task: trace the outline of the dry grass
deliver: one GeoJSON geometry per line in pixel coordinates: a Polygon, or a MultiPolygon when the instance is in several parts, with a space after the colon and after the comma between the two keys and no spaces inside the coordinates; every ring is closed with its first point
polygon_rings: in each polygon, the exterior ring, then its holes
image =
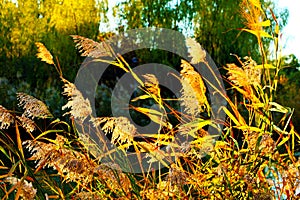
{"type": "Polygon", "coordinates": [[[14,124],[14,118],[13,116],[7,109],[0,105],[0,129],[7,129],[13,122],[14,124]]]}
{"type": "MultiPolygon", "coordinates": [[[[168,114],[167,109],[172,109],[162,97],[158,79],[152,74],[145,74],[141,77],[137,76],[123,57],[117,56],[114,62],[104,60],[132,75],[144,93],[133,100],[137,101],[150,98],[159,106],[160,110],[140,107],[132,108],[146,115],[159,126],[158,132],[151,135],[151,140],[139,141],[135,137],[146,138],[145,134],[140,133],[127,117],[93,117],[90,103],[74,85],[63,77],[60,67],[56,67],[48,50],[41,43],[37,43],[39,53],[36,55],[47,63],[55,66],[64,84],[63,93],[68,101],[64,108],[70,109],[67,113],[81,125],[91,125],[80,130],[73,122],[71,125],[58,119],[52,121],[46,130],[39,129],[32,119],[53,117],[43,102],[27,94],[18,93],[19,105],[25,112],[20,116],[0,106],[1,151],[5,157],[0,162],[1,173],[0,178],[6,184],[0,184],[3,199],[17,198],[31,199],[154,199],[299,199],[300,184],[299,179],[300,159],[295,156],[295,146],[299,145],[300,135],[296,133],[290,119],[290,109],[272,101],[276,88],[278,71],[282,68],[276,60],[274,67],[266,64],[266,57],[263,50],[261,51],[264,62],[260,65],[249,57],[236,59],[241,64],[228,64],[226,68],[228,72],[226,81],[230,83],[233,90],[241,96],[241,102],[233,101],[224,94],[217,90],[228,103],[228,107],[221,108],[228,115],[224,122],[215,122],[206,117],[211,115],[210,104],[206,95],[206,89],[203,79],[190,63],[183,60],[179,78],[182,85],[181,96],[177,101],[185,108],[185,117],[175,111],[168,114]],[[114,153],[105,149],[114,144],[120,149],[121,157],[126,157],[130,146],[138,156],[144,153],[150,167],[139,174],[121,172],[121,167],[114,163],[103,162],[103,151],[107,154],[114,153]],[[102,131],[107,135],[111,135],[111,144],[97,147],[89,136],[89,131],[95,131],[99,137],[102,131]],[[219,138],[212,137],[206,129],[208,125],[216,127],[216,123],[222,123],[224,127],[219,138]],[[23,141],[20,136],[19,125],[23,126],[32,139],[23,141]],[[190,142],[182,143],[174,138],[177,133],[194,139],[190,142]],[[15,126],[16,141],[12,139],[11,134],[4,129],[15,126]],[[282,119],[278,122],[273,119],[273,113],[282,113],[282,119]],[[168,117],[172,113],[180,124],[172,124],[168,117]],[[160,163],[158,171],[152,169],[153,163],[160,163]],[[48,133],[56,133],[54,140],[47,137],[48,133]],[[24,153],[24,147],[30,152],[30,158],[24,153]],[[171,164],[166,164],[170,157],[174,158],[171,164]],[[38,132],[38,136],[32,137],[31,132],[38,132]]],[[[265,37],[264,28],[268,22],[262,23],[262,11],[259,1],[248,1],[244,0],[241,8],[247,8],[242,12],[249,32],[257,36],[261,48],[261,37],[265,37]]],[[[101,43],[79,36],[72,36],[83,56],[102,57],[117,55],[107,44],[101,43]]],[[[205,52],[195,40],[187,38],[187,44],[191,58],[191,63],[203,63],[208,65],[205,52]]],[[[142,165],[140,156],[137,162],[142,165]]]]}
{"type": "Polygon", "coordinates": [[[24,111],[22,115],[22,116],[34,119],[35,117],[38,118],[51,118],[53,117],[45,103],[37,99],[36,98],[24,93],[17,93],[17,97],[19,101],[18,107],[23,107],[24,111]]]}

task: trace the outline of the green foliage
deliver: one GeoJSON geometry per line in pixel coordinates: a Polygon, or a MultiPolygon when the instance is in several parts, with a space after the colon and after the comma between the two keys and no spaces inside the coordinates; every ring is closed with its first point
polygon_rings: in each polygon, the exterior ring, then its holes
{"type": "MultiPolygon", "coordinates": [[[[194,35],[197,40],[212,57],[219,66],[235,61],[235,58],[231,54],[247,55],[258,61],[260,58],[259,48],[254,35],[248,34],[241,31],[244,27],[243,21],[241,20],[240,15],[242,8],[240,8],[240,1],[231,0],[227,1],[221,0],[216,1],[204,0],[194,0],[172,1],[168,0],[160,1],[140,1],[126,0],[114,8],[119,11],[116,15],[121,17],[120,25],[124,25],[124,19],[126,29],[146,27],[162,27],[180,31],[188,35],[194,35]]],[[[281,27],[286,24],[287,18],[286,13],[289,13],[285,10],[281,12],[278,10],[276,14],[281,16],[282,21],[280,25],[281,27]]],[[[261,5],[267,9],[275,7],[273,2],[267,1],[261,5]]],[[[270,44],[265,42],[264,44],[267,50],[270,44]]],[[[271,15],[268,11],[267,15],[271,19],[271,15]]]]}
{"type": "Polygon", "coordinates": [[[243,22],[240,17],[241,10],[239,1],[232,0],[228,1],[218,1],[199,1],[194,4],[196,13],[194,18],[195,30],[195,36],[202,45],[210,54],[216,63],[223,65],[227,63],[233,62],[235,59],[231,54],[247,55],[252,57],[256,61],[259,55],[258,48],[255,36],[247,33],[242,33],[239,29],[244,28],[243,22]]]}
{"type": "Polygon", "coordinates": [[[300,90],[300,70],[299,72],[300,63],[298,59],[293,55],[288,56],[282,59],[282,64],[283,68],[279,74],[279,79],[278,92],[276,96],[276,100],[280,103],[292,108],[294,108],[294,111],[292,119],[293,124],[294,124],[297,131],[300,131],[300,115],[299,111],[300,107],[299,101],[300,102],[299,94],[300,90]]]}
{"type": "MultiPolygon", "coordinates": [[[[101,44],[84,37],[73,35],[78,48],[87,54],[93,50],[103,53],[94,62],[106,62],[132,76],[140,85],[130,108],[160,126],[157,133],[149,135],[139,133],[133,124],[125,116],[111,117],[102,112],[100,117],[92,115],[91,104],[66,76],[70,76],[50,52],[55,52],[63,56],[64,51],[59,51],[59,47],[52,43],[55,37],[46,38],[52,48],[49,52],[42,43],[36,43],[38,50],[37,57],[46,63],[40,67],[41,72],[46,69],[58,72],[67,102],[62,108],[69,110],[64,114],[69,114],[71,119],[69,123],[53,117],[46,104],[31,95],[19,92],[23,90],[31,94],[39,92],[31,90],[31,85],[19,80],[18,90],[10,86],[10,79],[0,78],[1,88],[7,94],[17,92],[17,100],[22,113],[0,106],[0,195],[4,199],[172,199],[297,199],[299,195],[299,183],[300,163],[299,154],[300,136],[292,123],[293,109],[280,104],[274,100],[285,102],[297,97],[299,82],[294,80],[290,85],[287,81],[295,79],[299,74],[299,63],[294,57],[283,59],[280,55],[277,47],[271,60],[262,42],[274,41],[275,47],[280,38],[279,27],[274,16],[275,28],[266,19],[259,1],[253,0],[243,0],[250,6],[243,10],[243,16],[246,20],[244,31],[254,36],[252,42],[257,42],[258,50],[247,46],[250,52],[259,53],[260,59],[254,60],[246,54],[240,59],[237,55],[235,63],[228,63],[225,68],[227,72],[226,78],[231,90],[238,95],[234,102],[223,91],[215,90],[228,105],[219,109],[227,115],[223,122],[210,119],[212,106],[206,94],[206,87],[201,76],[190,63],[182,59],[179,81],[182,86],[181,96],[172,103],[165,98],[157,78],[152,74],[136,75],[126,58],[113,52],[111,48],[105,49],[97,49],[101,44]],[[122,172],[127,163],[128,150],[139,155],[145,152],[150,167],[139,174],[122,172]],[[216,138],[206,130],[208,125],[218,129],[219,124],[223,125],[220,137],[216,138]],[[95,145],[90,133],[94,133],[101,139],[110,138],[110,144],[95,145]],[[122,159],[114,163],[102,161],[107,156],[116,156],[115,150],[122,159]],[[182,143],[175,138],[176,133],[194,139],[189,143],[182,143]],[[185,117],[176,110],[179,104],[186,109],[185,117]],[[147,108],[147,103],[155,103],[159,109],[147,108]],[[154,163],[160,163],[158,170],[150,170],[154,163]],[[102,57],[103,54],[113,57],[113,62],[102,57]],[[116,149],[106,151],[111,144],[116,145],[116,149]],[[170,164],[166,163],[172,155],[174,159],[170,164]],[[290,63],[290,68],[284,68],[284,63],[290,63]],[[162,146],[168,146],[165,152],[162,146]],[[268,28],[270,33],[264,32],[268,28]],[[270,40],[265,40],[266,35],[270,40]]],[[[210,67],[206,59],[200,46],[194,39],[188,38],[184,43],[191,48],[189,53],[193,63],[200,63],[210,67]]],[[[147,1],[143,5],[149,6],[138,14],[140,18],[148,20],[145,26],[149,24],[157,25],[160,19],[155,11],[149,15],[154,18],[149,21],[146,14],[150,6],[156,9],[163,8],[169,1],[151,3],[147,1]]],[[[109,102],[111,90],[105,84],[98,88],[97,94],[100,101],[99,106],[106,107],[109,102]]],[[[51,20],[52,15],[47,17],[47,22],[57,36],[71,30],[59,23],[52,25],[59,19],[51,20]]],[[[45,102],[58,101],[59,92],[49,86],[43,90],[45,102]]],[[[64,12],[59,2],[52,2],[49,6],[56,5],[52,7],[53,15],[67,16],[69,12],[64,12]]],[[[22,47],[28,43],[10,39],[5,48],[12,44],[17,45],[10,49],[20,52],[25,51],[22,47]]],[[[181,8],[187,9],[196,2],[182,1],[181,8]]],[[[216,1],[208,12],[220,12],[216,1]]],[[[20,5],[27,7],[25,1],[19,1],[20,5]]],[[[17,9],[13,4],[7,3],[7,6],[17,9]]],[[[75,7],[82,8],[82,4],[78,2],[75,7]]],[[[142,165],[138,155],[137,164],[142,165]]],[[[66,20],[71,26],[73,21],[66,20]]],[[[16,99],[8,99],[7,103],[16,99]]],[[[66,0],[66,5],[71,6],[66,0]]]]}
{"type": "MultiPolygon", "coordinates": [[[[99,32],[98,28],[100,21],[105,19],[105,11],[107,8],[107,2],[103,1],[99,2],[94,0],[78,1],[73,0],[61,1],[51,0],[47,1],[25,0],[17,1],[1,1],[0,4],[1,11],[0,16],[0,32],[1,36],[0,61],[1,65],[0,70],[0,76],[8,79],[9,83],[15,88],[23,82],[27,82],[30,86],[30,91],[38,90],[38,96],[45,97],[49,94],[43,92],[43,88],[59,88],[60,86],[57,82],[54,74],[55,70],[51,69],[45,64],[41,64],[36,58],[35,53],[36,51],[35,42],[42,41],[48,46],[50,51],[64,58],[59,62],[67,78],[74,79],[81,63],[83,59],[79,57],[73,45],[72,38],[68,35],[78,34],[97,39],[99,32]]],[[[1,90],[1,95],[7,96],[6,90],[1,90]]],[[[0,103],[6,105],[5,100],[0,100],[0,103]]],[[[59,102],[50,102],[54,105],[59,102]]]]}

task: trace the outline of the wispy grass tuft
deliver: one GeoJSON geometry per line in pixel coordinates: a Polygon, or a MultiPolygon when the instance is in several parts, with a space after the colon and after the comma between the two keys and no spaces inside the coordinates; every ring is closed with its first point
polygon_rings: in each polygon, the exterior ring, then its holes
{"type": "MultiPolygon", "coordinates": [[[[270,34],[265,31],[266,26],[271,29],[269,20],[264,20],[265,13],[258,0],[242,0],[241,13],[246,22],[244,31],[256,35],[261,52],[262,61],[255,61],[249,57],[237,58],[236,64],[230,63],[224,67],[228,72],[224,79],[230,84],[230,88],[236,96],[230,97],[215,88],[215,93],[219,93],[228,106],[220,108],[227,116],[224,121],[215,121],[209,118],[212,114],[206,85],[212,84],[198,73],[192,65],[202,63],[210,67],[206,59],[206,53],[194,39],[188,38],[186,42],[191,62],[182,60],[179,80],[182,86],[180,98],[175,99],[184,109],[183,114],[176,110],[162,96],[162,89],[157,78],[152,74],[137,75],[123,56],[114,53],[108,43],[100,43],[78,35],[72,36],[82,56],[96,57],[95,62],[105,62],[115,66],[132,76],[139,84],[142,94],[134,98],[132,102],[152,99],[159,109],[140,106],[130,108],[146,116],[159,127],[156,133],[140,133],[130,120],[123,116],[93,117],[89,100],[84,98],[80,90],[63,76],[57,59],[56,65],[51,54],[42,43],[37,43],[38,51],[37,57],[55,67],[63,84],[63,92],[68,102],[62,108],[70,110],[65,113],[70,115],[71,124],[56,118],[42,130],[34,121],[37,118],[53,118],[44,102],[24,93],[18,93],[19,106],[25,110],[21,116],[0,106],[0,170],[0,178],[6,184],[0,184],[0,191],[4,199],[16,198],[31,199],[35,198],[64,199],[271,199],[299,199],[300,191],[300,160],[295,151],[300,140],[299,136],[290,120],[294,110],[274,101],[274,97],[279,79],[278,73],[281,69],[280,57],[272,56],[279,60],[272,61],[264,54],[262,37],[278,40],[278,34],[270,34]],[[121,158],[126,158],[131,152],[137,155],[136,164],[143,167],[142,159],[146,159],[150,167],[139,174],[121,172],[122,166],[103,160],[105,156],[115,156],[116,150],[107,151],[110,145],[115,145],[121,158]],[[91,132],[100,138],[106,136],[110,139],[111,144],[97,145],[91,136],[91,132]],[[31,139],[23,141],[19,127],[23,127],[31,139]],[[208,125],[223,133],[218,137],[207,129],[208,125]],[[182,138],[193,138],[190,142],[183,142],[175,136],[182,138]],[[101,57],[110,57],[116,61],[102,60],[101,57]],[[220,122],[225,127],[221,130],[217,127],[220,122]],[[15,135],[7,131],[14,127],[15,135]],[[158,163],[159,168],[155,171],[153,166],[158,163]],[[75,125],[75,121],[84,128],[75,125]],[[54,133],[55,137],[48,135],[54,133]],[[275,116],[280,116],[278,120],[275,116]]],[[[278,33],[278,25],[273,32],[278,33]]]]}

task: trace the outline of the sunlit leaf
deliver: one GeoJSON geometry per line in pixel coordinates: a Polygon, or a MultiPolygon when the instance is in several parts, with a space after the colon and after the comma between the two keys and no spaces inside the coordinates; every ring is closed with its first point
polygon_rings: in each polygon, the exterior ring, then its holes
{"type": "Polygon", "coordinates": [[[286,131],[284,131],[277,126],[273,124],[273,129],[277,132],[281,134],[287,135],[290,134],[286,131]]]}
{"type": "Polygon", "coordinates": [[[134,102],[139,100],[143,100],[146,99],[151,98],[151,96],[146,94],[144,95],[142,95],[135,98],[130,101],[134,102]]]}
{"type": "Polygon", "coordinates": [[[261,4],[259,0],[250,0],[250,3],[256,7],[260,10],[263,11],[261,7],[261,4]]]}
{"type": "Polygon", "coordinates": [[[268,110],[273,111],[274,111],[282,113],[288,113],[289,111],[290,110],[285,107],[275,102],[270,102],[268,103],[276,108],[271,108],[268,110]]]}
{"type": "Polygon", "coordinates": [[[228,116],[237,126],[241,126],[240,122],[235,118],[229,110],[225,107],[223,107],[224,112],[228,115],[228,116]]]}
{"type": "Polygon", "coordinates": [[[285,137],[284,137],[280,143],[277,145],[280,146],[287,142],[290,138],[291,137],[287,136],[285,137]]]}
{"type": "Polygon", "coordinates": [[[8,154],[5,149],[1,146],[0,147],[0,150],[9,160],[10,158],[8,154]]]}
{"type": "Polygon", "coordinates": [[[273,38],[271,35],[266,32],[261,30],[259,31],[255,31],[248,29],[242,29],[242,30],[250,33],[258,37],[262,37],[273,38]]]}
{"type": "Polygon", "coordinates": [[[53,133],[64,132],[64,130],[48,130],[43,132],[34,139],[37,140],[50,133],[53,133]]]}
{"type": "Polygon", "coordinates": [[[255,23],[254,25],[265,27],[270,26],[271,25],[271,21],[269,20],[264,21],[259,23],[255,23]]]}
{"type": "Polygon", "coordinates": [[[256,132],[260,133],[262,130],[260,128],[251,126],[237,126],[235,127],[241,130],[245,130],[249,131],[256,132]]]}
{"type": "Polygon", "coordinates": [[[266,64],[262,65],[258,65],[254,67],[257,69],[276,69],[276,67],[274,65],[270,64],[266,64]]]}
{"type": "Polygon", "coordinates": [[[167,123],[165,119],[165,115],[162,113],[156,110],[152,109],[139,107],[137,107],[133,108],[133,109],[144,114],[149,117],[152,121],[163,126],[168,127],[172,124],[167,123]]]}

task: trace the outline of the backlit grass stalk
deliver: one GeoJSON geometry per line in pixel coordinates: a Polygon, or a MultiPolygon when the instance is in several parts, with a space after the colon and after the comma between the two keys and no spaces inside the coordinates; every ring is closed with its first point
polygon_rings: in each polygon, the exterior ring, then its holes
{"type": "MultiPolygon", "coordinates": [[[[55,67],[63,84],[63,93],[69,102],[62,108],[68,108],[72,125],[56,119],[51,122],[47,130],[41,130],[32,119],[53,117],[44,103],[32,96],[22,93],[18,94],[19,104],[24,110],[22,117],[0,106],[1,151],[11,163],[9,167],[1,160],[1,169],[6,171],[0,174],[1,179],[7,178],[7,185],[0,187],[5,199],[27,195],[36,196],[41,199],[48,197],[63,199],[82,198],[103,199],[191,199],[195,198],[208,199],[274,199],[278,198],[297,199],[296,190],[300,188],[299,177],[300,158],[296,158],[294,150],[300,139],[299,135],[290,122],[292,110],[273,101],[276,90],[280,56],[276,58],[276,67],[270,65],[263,49],[262,36],[277,40],[278,36],[272,37],[262,29],[271,25],[269,21],[262,21],[263,11],[258,0],[243,0],[241,15],[246,19],[247,32],[256,35],[262,58],[262,64],[258,64],[249,57],[240,58],[236,56],[239,64],[229,64],[224,68],[228,71],[227,80],[233,90],[243,98],[239,101],[234,101],[220,89],[219,76],[210,81],[197,72],[191,64],[203,63],[207,69],[213,72],[206,59],[206,53],[194,39],[188,38],[186,44],[192,63],[182,60],[179,80],[183,87],[180,98],[175,100],[185,108],[185,114],[178,112],[162,98],[158,79],[152,74],[145,74],[139,77],[124,58],[113,51],[108,43],[99,43],[81,36],[72,36],[81,55],[93,57],[95,62],[104,62],[115,66],[130,74],[140,84],[140,88],[144,93],[132,100],[132,102],[150,98],[159,106],[160,110],[131,106],[135,110],[147,116],[161,127],[156,134],[140,134],[127,117],[93,117],[90,101],[83,96],[74,84],[64,78],[60,66],[56,66],[52,56],[43,44],[37,42],[38,52],[37,56],[47,63],[55,67]],[[124,173],[116,163],[102,162],[102,158],[107,157],[113,160],[112,156],[117,154],[124,157],[124,162],[119,162],[127,166],[126,153],[130,146],[137,155],[137,161],[142,169],[142,174],[124,173]],[[229,105],[218,109],[218,112],[224,112],[227,116],[226,121],[213,121],[209,117],[213,115],[211,106],[206,95],[206,86],[211,88],[229,105]],[[176,134],[193,138],[192,142],[182,143],[175,140],[176,134]],[[217,138],[212,136],[207,130],[208,125],[223,133],[217,138]],[[145,153],[149,163],[149,169],[143,169],[141,153],[145,153]],[[21,140],[21,127],[30,134],[31,139],[26,141],[21,140]],[[97,147],[92,138],[88,137],[91,132],[105,145],[97,147]],[[109,134],[112,136],[111,143],[117,149],[110,149],[104,137],[109,134]],[[9,132],[4,132],[11,126],[16,134],[16,141],[13,140],[9,132]],[[284,114],[279,122],[272,117],[273,113],[284,114]],[[171,124],[168,114],[174,116],[179,124],[171,124]],[[159,162],[159,171],[152,169],[153,162],[159,162]],[[56,138],[48,138],[49,133],[56,133],[56,138]],[[25,147],[29,150],[30,158],[26,158],[25,147]],[[224,125],[222,130],[218,129],[218,124],[224,125]],[[110,57],[112,60],[104,60],[103,57],[110,57]],[[38,132],[37,136],[33,137],[34,130],[38,132]],[[171,165],[166,164],[172,161],[171,157],[175,158],[171,165]],[[139,142],[136,137],[145,139],[139,142]],[[167,150],[163,151],[163,145],[167,150]]],[[[279,33],[276,26],[275,35],[279,33]]]]}

